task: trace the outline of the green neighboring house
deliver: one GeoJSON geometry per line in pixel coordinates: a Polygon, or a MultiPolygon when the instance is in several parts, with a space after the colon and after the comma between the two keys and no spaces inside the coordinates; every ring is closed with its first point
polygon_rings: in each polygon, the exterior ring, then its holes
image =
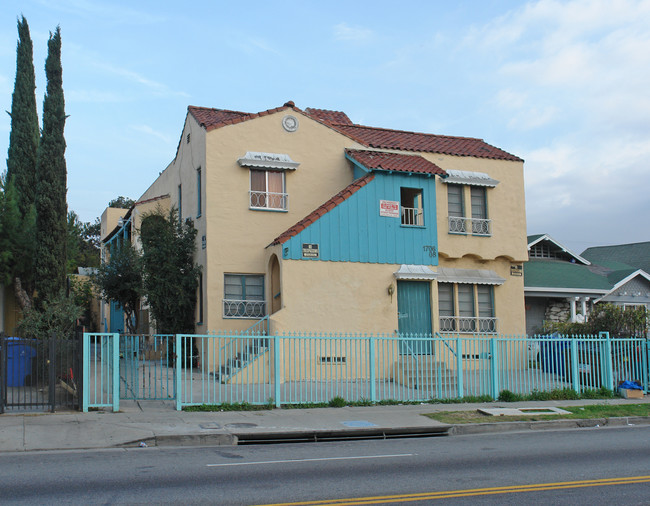
{"type": "Polygon", "coordinates": [[[590,248],[581,255],[575,254],[546,234],[528,236],[529,261],[524,264],[524,286],[526,317],[526,330],[529,335],[541,333],[544,321],[558,322],[563,321],[583,321],[595,303],[603,301],[625,306],[636,305],[644,305],[650,309],[650,275],[643,269],[620,261],[622,257],[615,261],[609,258],[601,260],[591,254],[591,251],[617,247],[590,248]]]}

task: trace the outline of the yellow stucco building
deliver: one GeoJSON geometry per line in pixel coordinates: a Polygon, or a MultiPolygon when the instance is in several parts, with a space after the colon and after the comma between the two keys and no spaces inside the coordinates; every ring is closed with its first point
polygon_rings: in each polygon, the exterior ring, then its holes
{"type": "MultiPolygon", "coordinates": [[[[196,334],[222,329],[245,330],[267,315],[271,333],[319,331],[331,332],[412,333],[451,332],[493,334],[523,334],[525,330],[524,292],[522,265],[527,259],[523,170],[523,160],[479,139],[443,136],[356,125],[343,112],[299,108],[290,102],[259,114],[189,106],[175,157],[130,210],[107,209],[102,216],[102,238],[105,245],[114,240],[133,240],[139,217],[154,206],[176,207],[182,219],[191,218],[198,232],[196,262],[202,267],[196,315],[196,334]]],[[[101,311],[106,330],[121,330],[117,315],[106,305],[101,311]]]]}

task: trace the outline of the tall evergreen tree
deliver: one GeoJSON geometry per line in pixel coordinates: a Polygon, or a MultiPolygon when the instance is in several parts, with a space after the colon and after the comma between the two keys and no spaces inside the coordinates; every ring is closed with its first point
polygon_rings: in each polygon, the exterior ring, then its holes
{"type": "Polygon", "coordinates": [[[39,130],[35,92],[35,75],[33,63],[33,47],[28,24],[23,16],[18,21],[18,35],[15,84],[12,98],[11,123],[11,128],[7,162],[7,181],[12,179],[18,195],[20,212],[24,216],[28,214],[30,206],[34,203],[37,179],[36,174],[37,152],[39,141],[39,130]]]}
{"type": "Polygon", "coordinates": [[[47,85],[43,108],[43,129],[38,151],[37,165],[36,220],[35,284],[39,307],[44,301],[52,299],[64,287],[66,274],[67,224],[67,204],[66,199],[67,169],[66,171],[64,129],[66,117],[62,83],[61,42],[60,26],[51,34],[48,43],[48,54],[45,66],[47,85]]]}

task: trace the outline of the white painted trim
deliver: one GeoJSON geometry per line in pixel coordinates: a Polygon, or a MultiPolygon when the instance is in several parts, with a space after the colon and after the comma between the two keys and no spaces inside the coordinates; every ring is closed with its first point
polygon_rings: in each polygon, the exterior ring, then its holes
{"type": "MultiPolygon", "coordinates": [[[[544,240],[548,240],[554,244],[564,252],[570,255],[585,265],[591,265],[591,262],[574,253],[570,250],[546,234],[544,234],[537,239],[527,244],[530,251],[531,247],[544,240]]],[[[534,257],[532,258],[535,259],[544,260],[544,258],[534,257]]]]}

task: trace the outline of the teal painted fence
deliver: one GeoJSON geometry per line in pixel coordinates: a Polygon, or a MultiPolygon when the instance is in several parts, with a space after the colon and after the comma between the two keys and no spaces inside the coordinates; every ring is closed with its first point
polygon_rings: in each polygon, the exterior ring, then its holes
{"type": "Polygon", "coordinates": [[[608,335],[568,337],[467,336],[455,335],[416,336],[374,335],[337,335],[331,334],[259,336],[225,333],[210,335],[177,335],[177,357],[185,347],[196,346],[200,356],[195,368],[184,367],[177,361],[177,410],[187,405],[232,403],[269,404],[273,405],[329,402],[333,397],[341,397],[348,401],[424,401],[486,395],[496,399],[503,389],[522,394],[568,388],[579,392],[603,388],[614,389],[624,380],[637,381],[648,391],[648,343],[646,339],[610,339],[608,335]],[[408,340],[412,353],[404,353],[403,340],[408,340]]]}
{"type": "Polygon", "coordinates": [[[436,335],[432,336],[412,335],[310,334],[267,335],[265,323],[242,333],[223,332],[209,335],[127,336],[116,334],[84,334],[84,369],[83,410],[108,407],[118,411],[120,399],[174,399],[178,410],[188,405],[238,403],[283,405],[290,404],[326,403],[337,396],[349,401],[390,401],[412,402],[486,395],[496,399],[503,390],[524,394],[568,388],[580,392],[603,388],[614,389],[624,380],[637,381],[647,393],[650,379],[650,343],[645,338],[615,339],[604,333],[597,336],[553,336],[436,335]]]}

